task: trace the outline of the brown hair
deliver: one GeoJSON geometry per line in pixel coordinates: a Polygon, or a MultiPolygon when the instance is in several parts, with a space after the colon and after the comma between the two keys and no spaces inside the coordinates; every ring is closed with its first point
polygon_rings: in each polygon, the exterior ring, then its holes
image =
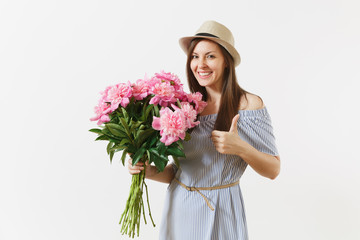
{"type": "MultiPolygon", "coordinates": [[[[244,95],[247,100],[246,95],[247,91],[246,91],[240,87],[237,81],[235,69],[234,61],[232,57],[225,48],[219,45],[227,66],[224,70],[223,79],[223,83],[219,110],[216,121],[214,126],[214,130],[229,131],[233,117],[238,113],[240,101],[241,97],[244,95]]],[[[195,47],[204,38],[196,38],[191,42],[188,53],[186,68],[188,83],[191,92],[200,92],[203,96],[203,100],[206,101],[208,96],[205,87],[200,86],[193,73],[190,66],[192,58],[192,54],[195,47]]]]}

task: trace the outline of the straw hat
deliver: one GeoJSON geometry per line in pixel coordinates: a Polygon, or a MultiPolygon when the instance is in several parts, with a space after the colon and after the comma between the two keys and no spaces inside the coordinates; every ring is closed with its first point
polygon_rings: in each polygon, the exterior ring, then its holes
{"type": "Polygon", "coordinates": [[[187,54],[192,40],[196,38],[202,38],[211,40],[217,43],[226,49],[230,54],[233,57],[235,66],[239,65],[241,60],[240,56],[234,46],[234,39],[232,34],[230,30],[223,25],[215,21],[205,21],[201,26],[196,32],[194,36],[183,37],[179,41],[181,47],[187,54]]]}

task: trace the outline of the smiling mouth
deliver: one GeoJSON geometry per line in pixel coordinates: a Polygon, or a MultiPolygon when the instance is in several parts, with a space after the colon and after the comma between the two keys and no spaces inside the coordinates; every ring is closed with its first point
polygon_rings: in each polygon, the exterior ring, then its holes
{"type": "Polygon", "coordinates": [[[213,72],[198,72],[199,77],[201,78],[205,78],[209,77],[212,73],[213,72]]]}

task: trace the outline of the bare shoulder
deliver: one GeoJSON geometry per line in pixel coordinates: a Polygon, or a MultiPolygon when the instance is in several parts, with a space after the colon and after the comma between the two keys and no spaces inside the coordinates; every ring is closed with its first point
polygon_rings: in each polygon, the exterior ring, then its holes
{"type": "Polygon", "coordinates": [[[248,93],[246,93],[246,97],[244,96],[243,95],[240,101],[240,110],[254,110],[261,109],[265,107],[263,100],[258,96],[254,94],[248,93]]]}

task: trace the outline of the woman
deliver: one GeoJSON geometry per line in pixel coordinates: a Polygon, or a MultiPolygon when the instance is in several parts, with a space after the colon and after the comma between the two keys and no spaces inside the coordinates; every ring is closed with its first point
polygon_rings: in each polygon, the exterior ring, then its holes
{"type": "MultiPolygon", "coordinates": [[[[231,32],[225,26],[213,21],[207,21],[200,27],[195,36],[180,38],[180,45],[188,55],[187,68],[188,84],[192,92],[200,91],[208,104],[198,118],[200,124],[194,128],[191,134],[191,140],[183,143],[185,152],[187,157],[179,160],[180,164],[179,170],[174,164],[167,165],[163,172],[158,173],[155,167],[149,165],[146,169],[146,178],[170,184],[167,192],[162,225],[160,229],[160,239],[169,240],[182,239],[191,240],[222,239],[226,240],[237,239],[248,239],[248,235],[243,200],[239,184],[239,180],[248,164],[261,175],[274,180],[280,172],[280,160],[276,147],[269,114],[260,97],[247,92],[239,86],[236,79],[235,68],[240,62],[240,56],[234,47],[234,41],[231,32]]],[[[136,174],[144,169],[140,162],[134,167],[129,160],[129,173],[136,174]]]]}

